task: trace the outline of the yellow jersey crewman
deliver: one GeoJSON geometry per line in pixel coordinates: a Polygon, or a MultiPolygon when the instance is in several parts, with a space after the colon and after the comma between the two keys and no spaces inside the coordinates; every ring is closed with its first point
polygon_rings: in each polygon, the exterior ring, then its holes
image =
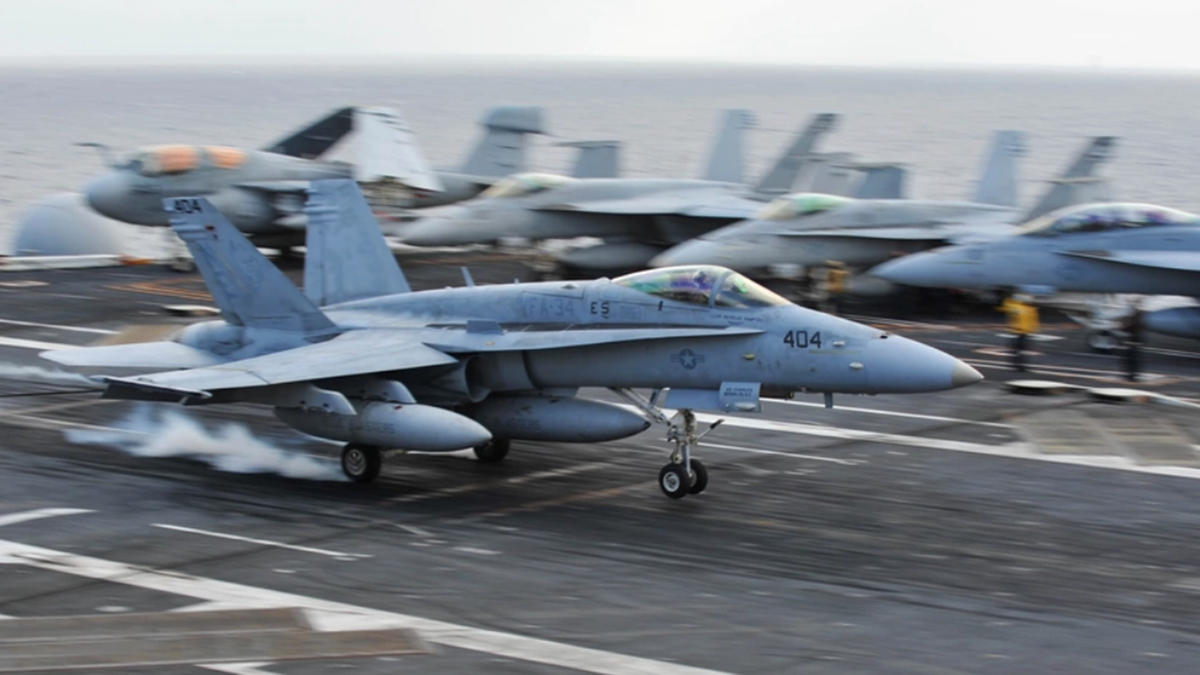
{"type": "Polygon", "coordinates": [[[1028,303],[1028,297],[1021,295],[1007,297],[999,308],[1006,313],[1009,331],[1014,334],[1012,361],[1014,369],[1018,371],[1026,371],[1024,358],[1029,336],[1038,332],[1040,328],[1037,308],[1028,303]]]}

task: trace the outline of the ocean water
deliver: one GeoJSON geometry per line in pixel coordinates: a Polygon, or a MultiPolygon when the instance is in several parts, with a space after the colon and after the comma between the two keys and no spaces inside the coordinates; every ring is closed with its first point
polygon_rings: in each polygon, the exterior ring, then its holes
{"type": "Polygon", "coordinates": [[[539,170],[563,170],[571,156],[554,141],[615,138],[623,142],[622,165],[626,176],[693,176],[706,152],[718,110],[734,107],[755,110],[761,126],[750,138],[749,176],[756,177],[777,155],[795,129],[816,112],[842,113],[841,125],[822,149],[856,152],[862,160],[905,162],[909,168],[911,197],[965,199],[978,173],[991,131],[1004,127],[1027,132],[1030,149],[1022,164],[1022,199],[1029,203],[1090,134],[1121,136],[1116,157],[1106,168],[1118,196],[1200,211],[1196,177],[1200,172],[1200,77],[1098,70],[1081,72],[919,71],[750,66],[727,67],[648,64],[544,64],[504,61],[458,64],[413,62],[369,65],[113,67],[7,67],[0,70],[0,237],[32,202],[51,193],[75,190],[103,169],[93,150],[72,146],[79,141],[103,141],[123,153],[142,145],[169,142],[221,143],[257,148],[336,107],[352,104],[395,106],[405,113],[427,155],[436,166],[458,166],[478,134],[476,123],[486,107],[499,104],[544,105],[553,137],[538,139],[531,157],[539,170]]]}

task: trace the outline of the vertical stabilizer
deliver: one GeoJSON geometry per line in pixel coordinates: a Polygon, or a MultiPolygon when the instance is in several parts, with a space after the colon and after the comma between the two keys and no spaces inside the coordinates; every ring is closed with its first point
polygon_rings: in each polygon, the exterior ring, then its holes
{"type": "Polygon", "coordinates": [[[501,177],[526,171],[526,136],[530,134],[546,134],[541,107],[500,106],[489,109],[481,121],[485,134],[477,144],[460,170],[464,174],[483,177],[501,177]]]}
{"type": "Polygon", "coordinates": [[[905,185],[907,177],[907,171],[903,166],[895,164],[861,164],[854,167],[864,175],[861,181],[850,196],[860,199],[905,199],[905,185]]]}
{"type": "Polygon", "coordinates": [[[1092,138],[1084,149],[1058,178],[1051,181],[1052,185],[1037,204],[1022,219],[1027,221],[1058,209],[1094,200],[1109,188],[1107,181],[1095,175],[1096,169],[1114,155],[1117,137],[1104,136],[1092,138]]]}
{"type": "Polygon", "coordinates": [[[575,161],[568,175],[575,178],[615,178],[620,176],[619,159],[621,142],[613,140],[600,140],[598,141],[576,141],[559,143],[559,147],[573,147],[578,149],[575,161]]]}
{"type": "Polygon", "coordinates": [[[782,195],[791,192],[798,175],[808,156],[813,153],[817,144],[823,136],[833,129],[837,120],[837,115],[830,113],[817,114],[796,138],[792,144],[754,188],[754,192],[768,196],[782,195]]]}
{"type": "Polygon", "coordinates": [[[339,109],[301,129],[263,148],[267,152],[311,159],[321,156],[351,131],[353,126],[352,115],[354,108],[339,109]]]}
{"type": "Polygon", "coordinates": [[[349,179],[314,181],[309,188],[306,208],[307,224],[304,281],[305,296],[319,307],[372,297],[409,292],[410,287],[387,243],[367,202],[356,183],[349,179]]]}
{"type": "Polygon", "coordinates": [[[969,200],[975,203],[988,204],[1015,208],[1018,204],[1017,167],[1017,159],[1025,155],[1026,145],[1024,134],[1018,131],[1005,130],[995,132],[991,149],[986,159],[980,179],[975,191],[969,200]]]}
{"type": "Polygon", "coordinates": [[[417,145],[415,136],[403,116],[395,109],[383,107],[355,108],[353,120],[357,146],[357,161],[354,168],[355,179],[361,183],[398,182],[412,188],[435,192],[443,191],[441,182],[428,163],[417,145]]]}
{"type": "Polygon", "coordinates": [[[204,197],[164,199],[164,207],[170,214],[171,227],[188,247],[222,316],[228,323],[253,328],[312,334],[334,333],[336,327],[277,267],[268,260],[204,197]]]}
{"type": "Polygon", "coordinates": [[[701,177],[704,180],[735,183],[743,183],[743,177],[745,145],[743,131],[757,127],[757,119],[751,111],[742,109],[732,109],[721,112],[716,137],[701,177]]]}
{"type": "Polygon", "coordinates": [[[850,188],[854,171],[852,167],[854,160],[854,154],[842,152],[838,153],[811,154],[805,162],[811,167],[811,180],[807,181],[809,186],[803,191],[816,193],[846,196],[850,195],[850,188]]]}

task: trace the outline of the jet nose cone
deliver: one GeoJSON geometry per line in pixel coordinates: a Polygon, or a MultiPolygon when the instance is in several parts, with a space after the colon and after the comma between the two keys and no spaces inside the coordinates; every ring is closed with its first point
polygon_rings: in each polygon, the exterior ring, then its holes
{"type": "Polygon", "coordinates": [[[960,360],[933,347],[895,335],[873,340],[863,360],[872,390],[878,393],[916,393],[941,391],[966,386],[981,381],[984,377],[973,368],[960,360]]]}
{"type": "Polygon", "coordinates": [[[104,216],[120,220],[124,220],[121,215],[121,205],[125,195],[124,182],[118,174],[109,173],[94,179],[85,185],[84,194],[90,207],[104,216]]]}
{"type": "Polygon", "coordinates": [[[405,228],[401,237],[403,243],[414,246],[437,246],[446,245],[444,242],[446,229],[453,225],[453,220],[442,217],[422,217],[405,228]]]}
{"type": "Polygon", "coordinates": [[[984,379],[983,375],[971,366],[960,360],[954,365],[951,374],[951,384],[953,388],[958,388],[971,385],[979,382],[984,379]]]}
{"type": "Polygon", "coordinates": [[[482,217],[479,207],[456,206],[442,210],[435,216],[422,218],[407,227],[401,239],[406,244],[425,247],[452,246],[492,242],[505,235],[501,231],[503,223],[496,222],[493,218],[482,217]]]}

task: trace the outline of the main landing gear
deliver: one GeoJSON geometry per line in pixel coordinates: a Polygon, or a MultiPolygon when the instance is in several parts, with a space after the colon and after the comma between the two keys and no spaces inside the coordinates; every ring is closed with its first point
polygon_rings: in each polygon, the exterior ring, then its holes
{"type": "Polygon", "coordinates": [[[691,451],[703,437],[717,428],[725,420],[719,419],[702,432],[698,432],[698,425],[694,412],[689,409],[681,409],[674,418],[669,419],[655,406],[662,390],[656,390],[648,401],[630,390],[613,389],[615,393],[639,408],[652,421],[664,424],[668,428],[666,440],[675,444],[675,448],[670,455],[670,461],[659,471],[659,486],[665,495],[673,499],[680,499],[689,494],[701,494],[708,486],[708,475],[705,466],[697,459],[691,457],[691,451]]]}
{"type": "Polygon", "coordinates": [[[377,447],[351,443],[344,446],[341,457],[341,464],[343,472],[350,480],[360,483],[368,483],[377,478],[381,471],[383,458],[381,450],[377,447]]]}

